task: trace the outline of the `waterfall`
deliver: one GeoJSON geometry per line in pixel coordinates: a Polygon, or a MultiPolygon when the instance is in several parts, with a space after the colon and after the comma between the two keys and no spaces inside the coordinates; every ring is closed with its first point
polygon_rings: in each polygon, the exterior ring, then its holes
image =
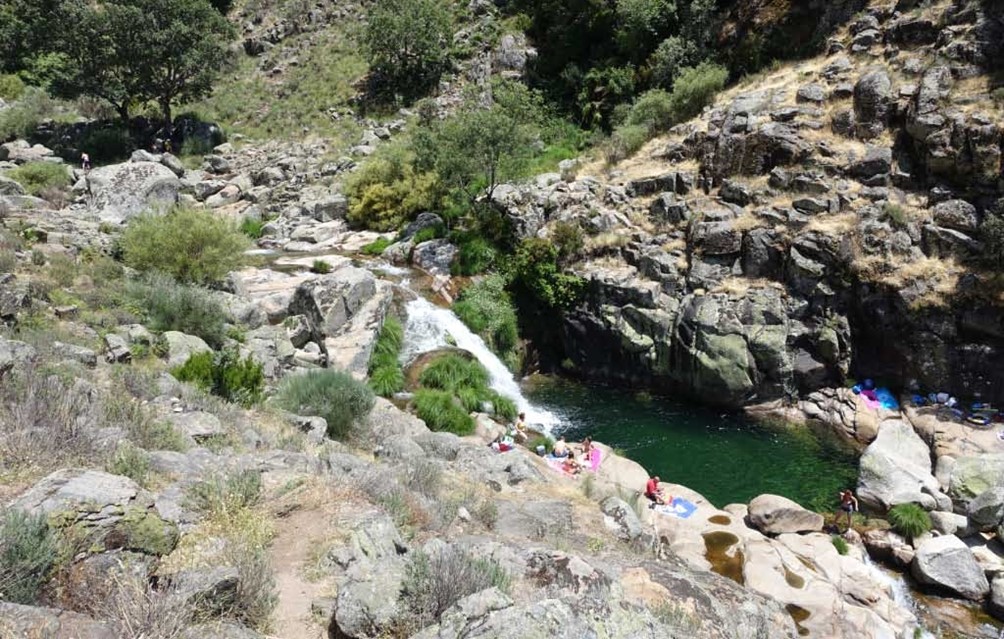
{"type": "MultiPolygon", "coordinates": [[[[904,578],[877,565],[872,561],[867,552],[862,552],[863,561],[869,573],[876,582],[884,586],[890,593],[894,602],[899,606],[911,612],[916,618],[918,610],[918,605],[911,593],[908,585],[904,578]]],[[[920,639],[935,639],[934,635],[924,629],[919,624],[915,627],[921,632],[914,635],[920,639]]]]}
{"type": "Polygon", "coordinates": [[[521,412],[525,412],[528,424],[541,427],[548,432],[562,420],[550,411],[532,405],[522,393],[512,373],[498,357],[490,350],[482,339],[474,333],[449,309],[439,308],[420,296],[406,305],[407,319],[405,326],[404,346],[401,355],[402,362],[406,362],[420,354],[451,345],[469,351],[489,371],[491,388],[500,394],[514,401],[521,412]]]}

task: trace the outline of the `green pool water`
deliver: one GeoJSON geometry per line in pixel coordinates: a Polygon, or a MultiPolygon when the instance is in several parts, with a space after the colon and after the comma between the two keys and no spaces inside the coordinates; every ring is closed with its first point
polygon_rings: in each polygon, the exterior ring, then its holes
{"type": "Polygon", "coordinates": [[[636,394],[629,391],[550,378],[539,378],[527,384],[523,391],[531,401],[560,415],[566,425],[563,432],[571,442],[587,435],[619,450],[665,481],[684,485],[698,491],[718,507],[735,502],[745,502],[762,493],[780,494],[816,510],[836,509],[838,490],[856,485],[857,456],[833,436],[803,428],[762,426],[740,414],[726,413],[669,398],[636,394]]]}

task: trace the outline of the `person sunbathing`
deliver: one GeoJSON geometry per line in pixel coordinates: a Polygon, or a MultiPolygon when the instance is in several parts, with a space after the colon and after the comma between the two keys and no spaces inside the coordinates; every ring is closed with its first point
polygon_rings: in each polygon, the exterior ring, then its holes
{"type": "Polygon", "coordinates": [[[565,460],[562,465],[562,470],[566,473],[573,475],[578,475],[581,471],[581,465],[577,462],[573,456],[567,456],[565,460]]]}
{"type": "Polygon", "coordinates": [[[569,457],[570,452],[564,436],[560,436],[553,446],[552,455],[557,458],[564,458],[569,457]]]}

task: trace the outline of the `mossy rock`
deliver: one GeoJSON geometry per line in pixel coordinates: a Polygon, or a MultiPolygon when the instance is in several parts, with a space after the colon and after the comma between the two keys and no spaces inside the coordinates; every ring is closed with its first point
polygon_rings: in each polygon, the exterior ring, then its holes
{"type": "Polygon", "coordinates": [[[173,523],[163,520],[154,511],[136,508],[129,511],[104,537],[103,541],[106,548],[111,549],[119,548],[161,557],[168,554],[176,547],[179,537],[178,529],[173,523]]]}

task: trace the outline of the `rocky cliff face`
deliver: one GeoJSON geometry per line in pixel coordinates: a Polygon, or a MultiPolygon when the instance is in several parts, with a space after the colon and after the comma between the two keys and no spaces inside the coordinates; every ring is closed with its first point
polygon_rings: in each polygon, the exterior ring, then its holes
{"type": "Polygon", "coordinates": [[[1001,163],[1004,126],[1000,102],[991,99],[992,69],[1000,56],[1003,14],[977,2],[958,2],[908,10],[871,6],[828,42],[828,55],[749,80],[725,94],[699,118],[646,145],[637,156],[615,167],[585,166],[571,182],[545,176],[532,185],[502,191],[495,199],[525,235],[547,236],[557,220],[580,225],[592,237],[574,270],[590,282],[584,302],[563,315],[564,352],[582,374],[686,393],[703,401],[734,406],[842,383],[848,375],[879,378],[893,386],[943,390],[965,396],[1004,399],[1004,371],[996,363],[1004,353],[1004,317],[999,279],[979,265],[985,251],[978,227],[1004,192],[1001,163]]]}

